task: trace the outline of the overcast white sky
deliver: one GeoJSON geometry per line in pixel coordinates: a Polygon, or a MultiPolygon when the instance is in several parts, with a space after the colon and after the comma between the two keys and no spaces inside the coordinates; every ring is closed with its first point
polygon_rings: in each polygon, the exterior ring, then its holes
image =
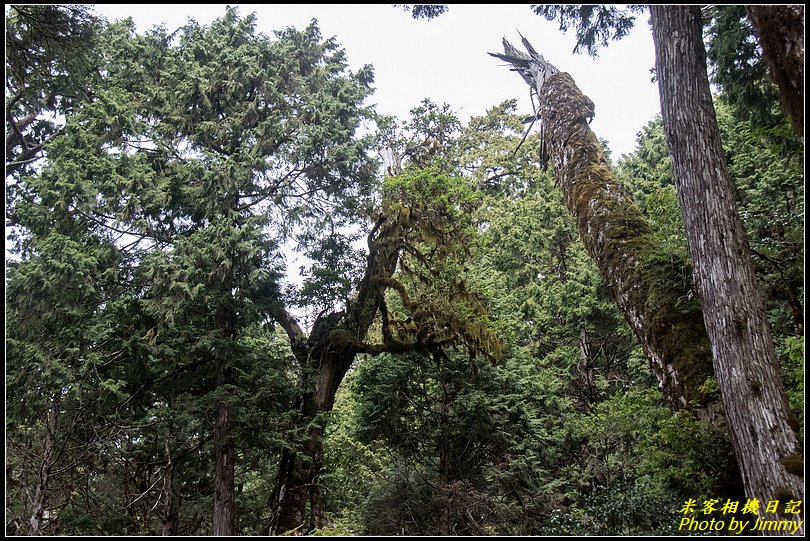
{"type": "MultiPolygon", "coordinates": [[[[551,23],[531,12],[528,4],[506,5],[451,5],[449,12],[431,21],[413,20],[407,12],[389,5],[297,5],[239,4],[240,15],[257,12],[257,29],[267,34],[291,26],[302,29],[312,19],[317,19],[324,38],[334,36],[347,52],[350,64],[354,69],[368,63],[374,66],[376,91],[370,99],[381,113],[407,118],[409,111],[427,97],[438,103],[448,103],[463,122],[508,98],[518,98],[520,112],[531,114],[528,87],[522,79],[486,52],[502,52],[501,38],[505,37],[519,46],[519,30],[541,54],[562,70],[569,72],[582,90],[596,104],[596,115],[591,127],[598,136],[608,141],[615,160],[634,149],[636,133],[660,110],[657,86],[651,82],[650,70],[654,64],[654,51],[646,13],[638,17],[636,26],[630,35],[602,50],[595,60],[584,54],[573,54],[574,34],[560,32],[556,23],[551,23]]],[[[160,23],[173,30],[192,18],[203,25],[224,14],[226,4],[200,4],[194,5],[102,4],[95,6],[96,12],[111,21],[132,16],[140,32],[160,23]]]]}

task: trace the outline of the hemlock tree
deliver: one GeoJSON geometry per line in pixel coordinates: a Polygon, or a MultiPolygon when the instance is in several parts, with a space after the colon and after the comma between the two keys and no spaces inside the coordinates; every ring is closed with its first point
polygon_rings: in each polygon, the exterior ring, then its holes
{"type": "Polygon", "coordinates": [[[237,391],[234,370],[243,348],[242,338],[250,326],[271,317],[271,308],[281,301],[278,282],[279,245],[297,230],[317,230],[330,222],[340,223],[347,209],[356,209],[375,175],[363,141],[354,134],[366,111],[361,104],[370,92],[371,68],[349,73],[344,53],[333,40],[323,41],[315,24],[300,32],[292,29],[277,33],[275,40],[255,32],[255,17],[240,17],[232,10],[206,28],[191,22],[171,36],[160,27],[138,37],[129,21],[114,25],[105,33],[104,79],[94,87],[94,98],[67,117],[63,136],[53,139],[47,180],[22,186],[19,196],[33,208],[41,208],[42,190],[63,195],[56,208],[102,231],[123,248],[123,265],[128,265],[137,289],[136,302],[154,324],[142,338],[154,344],[153,353],[174,351],[181,363],[167,370],[170,375],[192,369],[212,376],[198,384],[211,401],[215,472],[213,533],[235,534],[234,472],[237,455],[235,404],[237,391]],[[193,363],[178,346],[199,357],[193,363]]]}
{"type": "Polygon", "coordinates": [[[6,178],[15,173],[30,170],[30,165],[41,158],[45,143],[59,132],[59,124],[45,113],[64,114],[88,97],[93,80],[97,77],[97,52],[93,49],[100,27],[99,22],[85,6],[12,5],[6,12],[6,122],[5,143],[6,155],[5,174],[6,178]]]}
{"type": "Polygon", "coordinates": [[[652,6],[651,17],[656,53],[656,63],[664,122],[691,257],[694,267],[694,278],[703,309],[706,328],[711,338],[715,372],[723,399],[730,432],[748,497],[763,500],[803,500],[803,477],[790,467],[801,454],[801,447],[788,421],[789,413],[785,391],[769,328],[757,287],[745,232],[736,209],[734,193],[725,162],[706,71],[706,59],[702,36],[702,17],[698,7],[674,7],[652,6]]]}

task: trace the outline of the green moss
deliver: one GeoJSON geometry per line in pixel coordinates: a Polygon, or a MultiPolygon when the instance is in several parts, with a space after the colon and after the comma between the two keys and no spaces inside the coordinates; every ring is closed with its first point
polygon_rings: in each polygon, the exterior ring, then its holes
{"type": "Polygon", "coordinates": [[[354,344],[354,340],[350,332],[343,328],[338,328],[333,330],[329,333],[328,342],[331,347],[339,350],[348,346],[354,344]]]}
{"type": "Polygon", "coordinates": [[[793,454],[785,456],[780,460],[783,465],[788,472],[798,476],[803,477],[804,467],[804,463],[803,456],[799,454],[793,454]]]}
{"type": "Polygon", "coordinates": [[[716,387],[708,383],[713,374],[711,349],[703,322],[703,316],[698,301],[691,293],[691,270],[688,260],[681,251],[666,247],[664,242],[654,234],[651,226],[634,201],[615,180],[605,160],[598,142],[593,134],[573,132],[569,138],[568,148],[573,151],[569,156],[569,170],[562,172],[568,207],[576,218],[578,230],[589,253],[596,261],[603,275],[607,276],[614,294],[620,296],[621,309],[626,312],[629,307],[642,313],[646,325],[644,338],[675,370],[682,389],[672,389],[677,394],[684,393],[687,401],[704,405],[719,399],[716,387]]]}
{"type": "Polygon", "coordinates": [[[782,486],[777,487],[774,493],[773,500],[777,500],[781,502],[794,501],[798,500],[793,493],[789,488],[782,486]]]}
{"type": "Polygon", "coordinates": [[[712,387],[713,373],[711,346],[703,322],[703,315],[698,301],[691,292],[690,264],[679,254],[662,248],[660,243],[654,242],[642,258],[637,279],[646,286],[645,312],[650,319],[650,334],[657,338],[656,346],[664,358],[671,362],[678,374],[688,401],[704,405],[719,399],[716,384],[712,387]]]}

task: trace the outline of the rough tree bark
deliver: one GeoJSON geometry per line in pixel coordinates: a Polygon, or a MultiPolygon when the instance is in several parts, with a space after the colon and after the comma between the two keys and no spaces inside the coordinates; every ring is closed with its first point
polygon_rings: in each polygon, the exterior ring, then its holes
{"type": "Polygon", "coordinates": [[[805,30],[803,5],[751,5],[746,8],[758,38],[763,54],[768,64],[772,79],[777,85],[783,105],[790,116],[795,130],[798,134],[803,135],[804,100],[804,38],[805,30]]]}
{"type": "Polygon", "coordinates": [[[624,317],[639,340],[666,397],[676,407],[685,407],[696,401],[706,405],[710,400],[701,388],[712,373],[711,351],[699,304],[692,293],[688,275],[687,262],[661,256],[663,251],[653,236],[650,225],[628,193],[614,178],[597,137],[588,126],[594,114],[594,105],[577,87],[570,75],[558,72],[523,39],[529,55],[521,52],[504,40],[505,54],[491,54],[510,63],[539,96],[539,112],[544,134],[544,143],[567,207],[575,219],[579,234],[590,256],[596,263],[624,317]]]}
{"type": "MultiPolygon", "coordinates": [[[[232,425],[232,418],[230,405],[226,398],[221,398],[217,407],[217,415],[214,431],[215,461],[216,466],[214,504],[212,527],[212,535],[223,536],[231,536],[236,534],[234,485],[235,481],[235,447],[231,433],[232,425]]],[[[236,335],[235,322],[235,315],[231,309],[223,304],[219,308],[217,314],[217,321],[222,341],[232,341],[236,335]]],[[[227,356],[221,345],[216,353],[217,389],[221,389],[230,382],[230,370],[227,356]]]]}
{"type": "Polygon", "coordinates": [[[298,406],[304,423],[308,424],[308,434],[299,449],[286,448],[283,452],[273,496],[273,516],[269,532],[272,536],[287,533],[303,534],[322,525],[318,479],[322,466],[322,443],[324,427],[317,420],[318,414],[331,411],[339,385],[359,352],[378,311],[384,290],[380,282],[390,279],[396,269],[400,251],[398,225],[381,217],[368,236],[369,251],[367,267],[356,297],[344,313],[338,312],[317,318],[309,337],[304,333],[297,321],[280,306],[275,308],[274,317],[289,337],[292,349],[305,374],[303,392],[298,400],[298,406]]]}
{"type": "Polygon", "coordinates": [[[714,367],[722,397],[731,439],[741,470],[747,496],[764,501],[804,500],[803,476],[795,466],[803,464],[801,447],[788,421],[789,413],[785,391],[764,310],[757,288],[746,235],[737,211],[734,194],[722,148],[708,80],[700,10],[694,6],[651,6],[651,17],[663,118],[694,271],[694,280],[703,309],[705,325],[711,339],[714,367]]]}
{"type": "Polygon", "coordinates": [[[55,395],[52,400],[51,405],[46,414],[44,439],[36,489],[32,501],[32,515],[29,521],[29,535],[43,535],[42,528],[47,508],[47,502],[49,493],[52,470],[57,458],[56,433],[61,401],[59,395],[55,395]]]}

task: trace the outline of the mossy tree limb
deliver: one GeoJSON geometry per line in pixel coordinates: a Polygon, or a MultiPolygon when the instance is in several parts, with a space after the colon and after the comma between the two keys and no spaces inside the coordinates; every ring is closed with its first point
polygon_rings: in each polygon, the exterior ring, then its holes
{"type": "Polygon", "coordinates": [[[524,39],[530,54],[526,55],[505,43],[506,54],[496,56],[511,63],[537,93],[546,149],[567,207],[575,219],[579,234],[590,256],[594,259],[614,298],[641,344],[668,400],[675,406],[684,407],[696,401],[704,404],[714,399],[704,392],[706,379],[712,376],[712,356],[699,304],[692,293],[687,262],[664,250],[646,219],[631,197],[613,176],[599,141],[588,125],[594,114],[594,105],[578,88],[569,74],[535,65],[543,60],[524,39]],[[539,79],[537,73],[551,74],[539,79]]]}
{"type": "MultiPolygon", "coordinates": [[[[502,344],[487,330],[485,309],[460,277],[445,268],[455,250],[463,245],[463,231],[454,230],[462,220],[455,219],[457,201],[444,190],[444,203],[435,201],[432,191],[426,202],[414,199],[410,207],[398,201],[385,203],[368,236],[368,253],[364,273],[346,310],[318,317],[308,335],[280,303],[273,307],[273,317],[286,332],[303,377],[297,405],[306,434],[283,452],[273,499],[274,513],[269,533],[306,532],[323,526],[318,478],[323,468],[322,446],[325,424],[324,414],[332,410],[338,388],[358,354],[409,353],[440,355],[443,347],[462,346],[471,355],[498,356],[502,344]],[[444,273],[453,276],[451,289],[444,273]],[[389,289],[391,308],[386,301],[386,293],[389,289]]],[[[434,171],[401,174],[399,181],[409,188],[414,186],[403,179],[418,179],[424,189],[443,185],[450,179],[434,171]]]]}

